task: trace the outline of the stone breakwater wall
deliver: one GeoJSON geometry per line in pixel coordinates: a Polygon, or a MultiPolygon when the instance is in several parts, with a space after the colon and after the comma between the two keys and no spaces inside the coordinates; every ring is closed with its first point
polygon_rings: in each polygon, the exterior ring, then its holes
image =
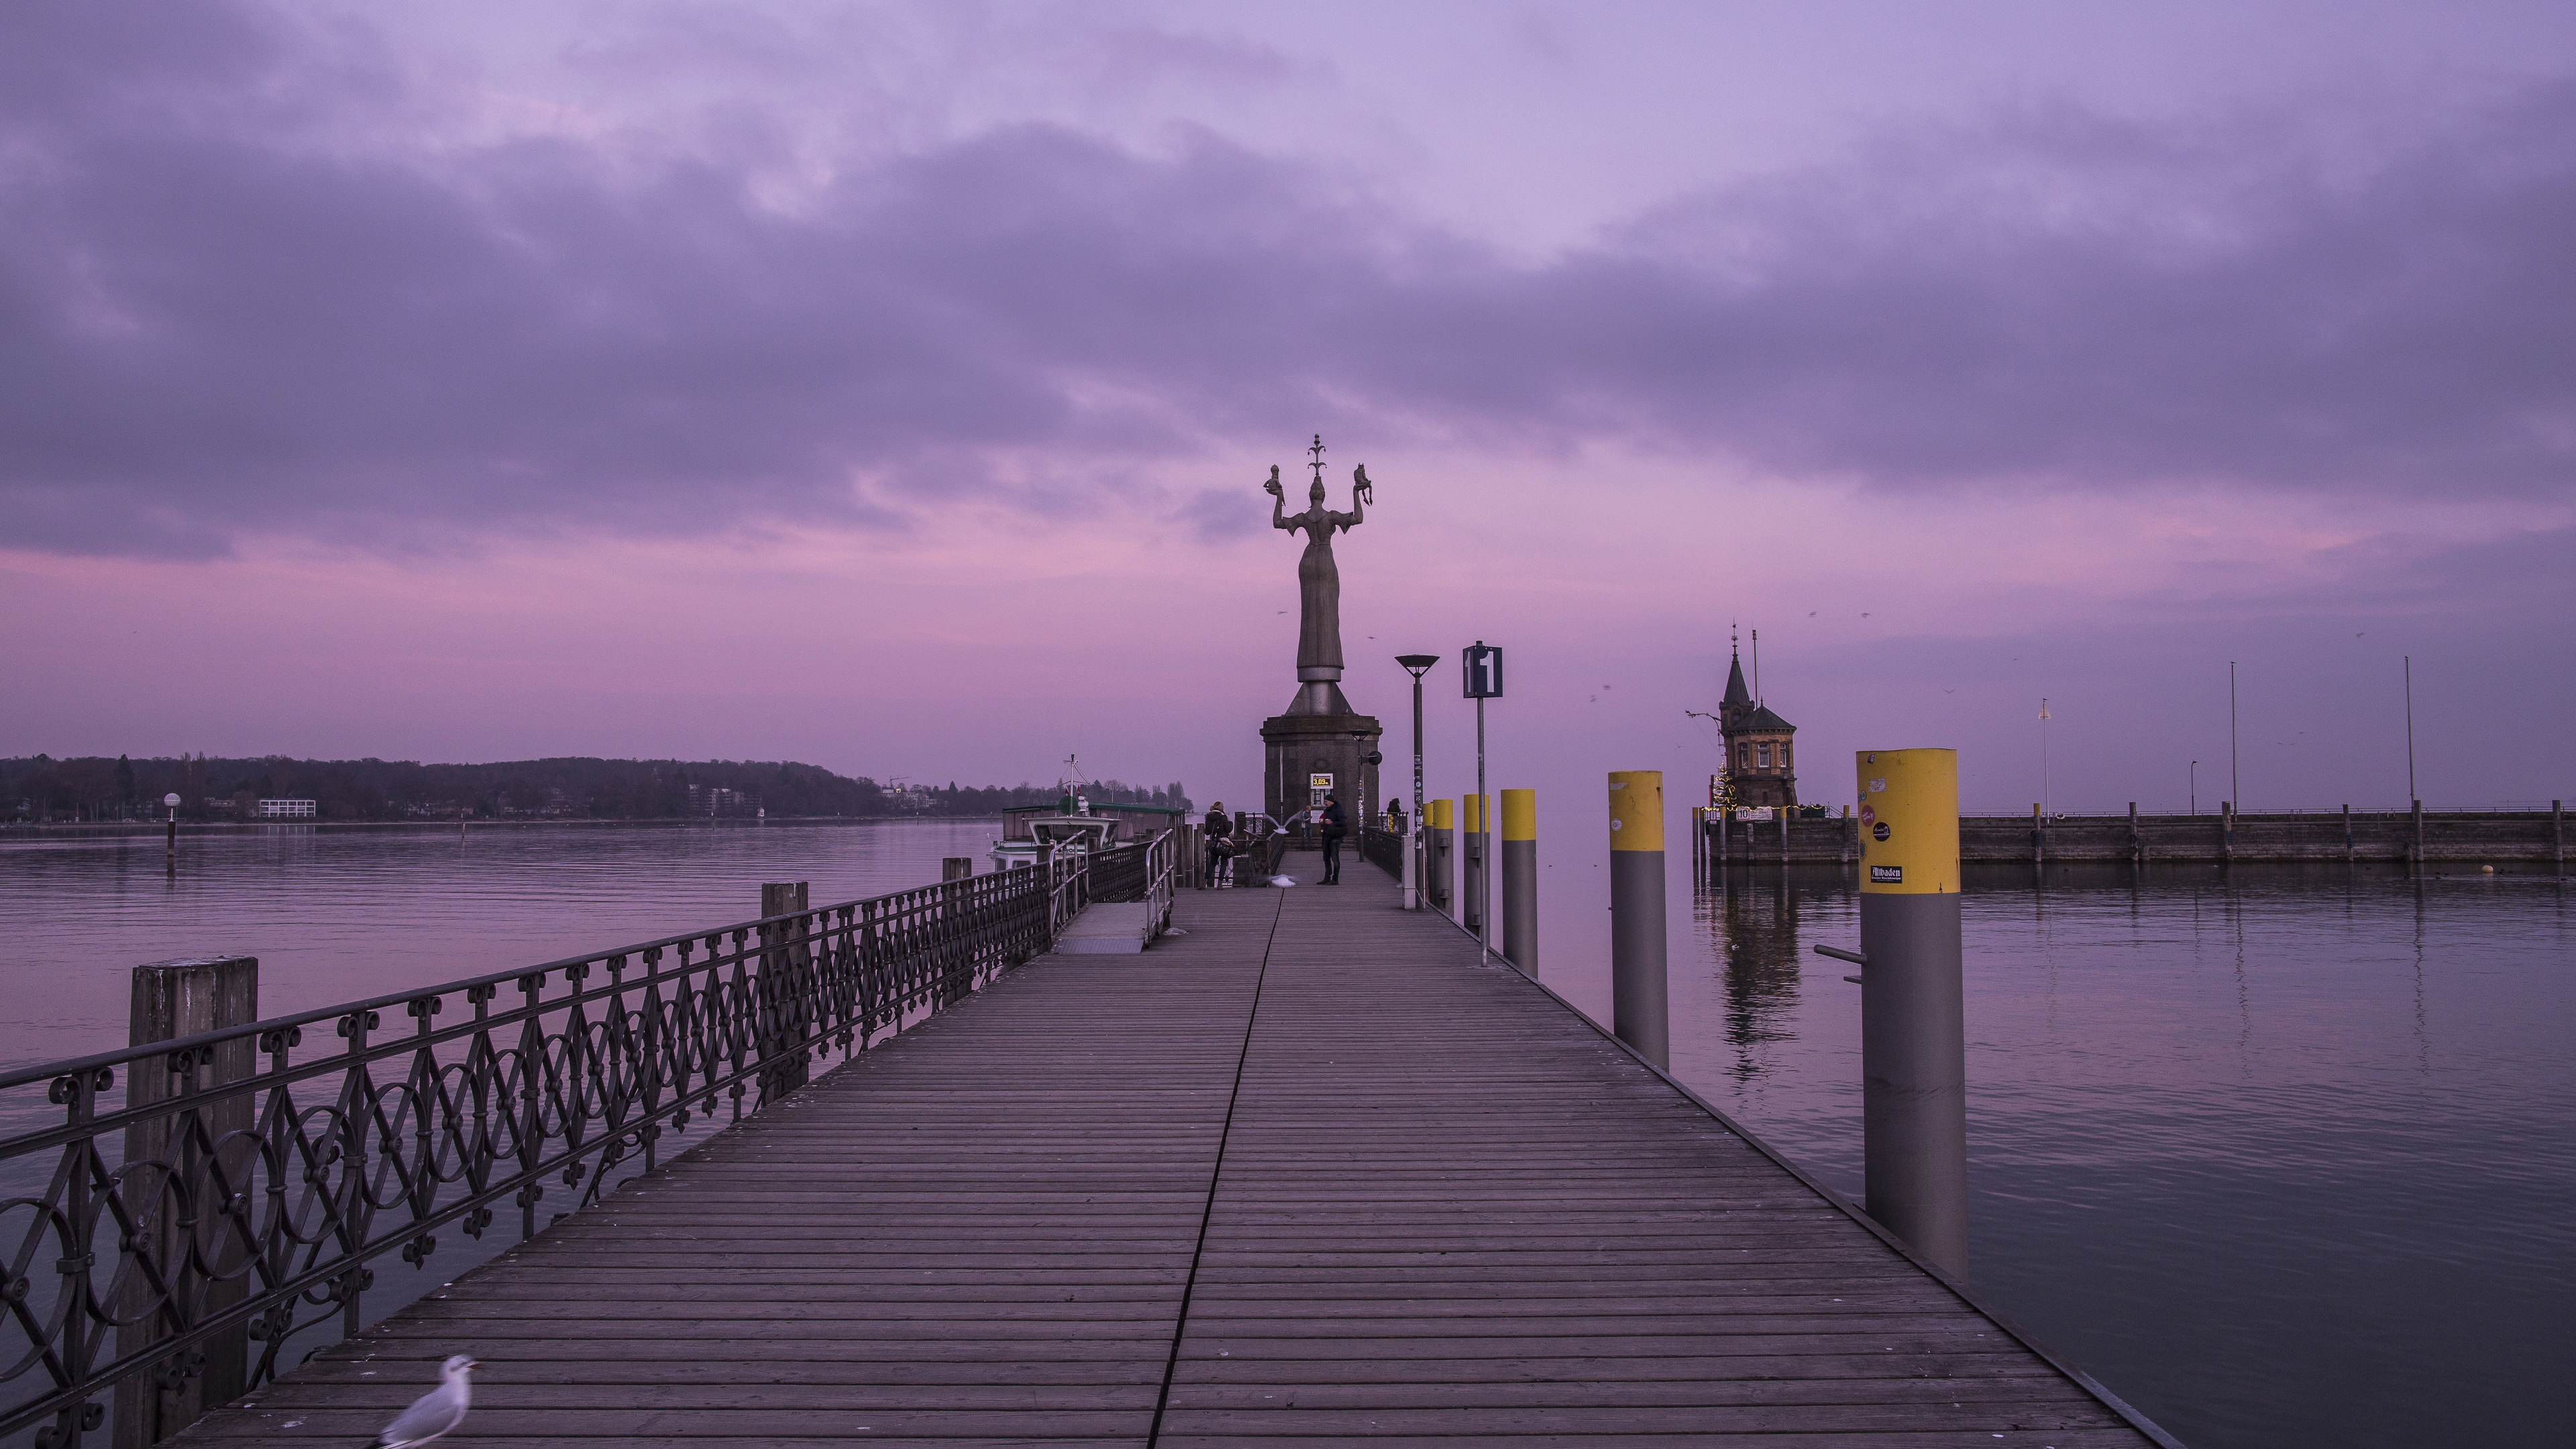
{"type": "MultiPolygon", "coordinates": [[[[1965,816],[1961,822],[1961,857],[1968,862],[2088,861],[2457,863],[2538,866],[2565,870],[2568,826],[2563,810],[2516,812],[2408,812],[2075,816],[2036,820],[2028,816],[1965,816]]],[[[1857,860],[1859,822],[1853,818],[1755,821],[1727,821],[1722,826],[1722,859],[1729,864],[1846,863],[1857,860]]],[[[1721,827],[1711,822],[1710,857],[1721,855],[1721,827]]]]}

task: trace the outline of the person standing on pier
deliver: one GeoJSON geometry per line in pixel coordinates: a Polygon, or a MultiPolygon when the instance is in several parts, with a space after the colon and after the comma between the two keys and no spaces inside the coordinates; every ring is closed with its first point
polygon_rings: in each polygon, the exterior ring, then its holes
{"type": "Polygon", "coordinates": [[[1347,816],[1334,795],[1328,794],[1320,818],[1320,833],[1323,855],[1323,884],[1339,884],[1340,855],[1342,841],[1347,833],[1347,816]]]}
{"type": "Polygon", "coordinates": [[[1210,883],[1230,880],[1230,862],[1235,850],[1231,838],[1231,821],[1220,801],[1211,805],[1203,824],[1203,835],[1207,861],[1206,874],[1210,883]]]}

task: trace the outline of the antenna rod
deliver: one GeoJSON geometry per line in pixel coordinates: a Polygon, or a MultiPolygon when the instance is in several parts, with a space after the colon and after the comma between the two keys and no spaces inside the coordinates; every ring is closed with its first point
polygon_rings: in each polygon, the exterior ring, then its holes
{"type": "Polygon", "coordinates": [[[2404,656],[2405,710],[2407,753],[2409,780],[2409,798],[2411,802],[2421,798],[2417,791],[2411,704],[2411,655],[2404,656]]]}
{"type": "Polygon", "coordinates": [[[1755,699],[1758,708],[1763,702],[1759,664],[1759,634],[1758,627],[1751,630],[1751,650],[1754,678],[1753,682],[1755,699]]]}

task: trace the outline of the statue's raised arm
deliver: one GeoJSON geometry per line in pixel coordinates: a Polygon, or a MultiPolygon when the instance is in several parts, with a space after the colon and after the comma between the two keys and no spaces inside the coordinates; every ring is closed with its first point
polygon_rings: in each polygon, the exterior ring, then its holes
{"type": "Polygon", "coordinates": [[[1264,489],[1274,497],[1274,528],[1293,530],[1300,525],[1284,513],[1284,488],[1280,475],[1280,467],[1273,464],[1269,477],[1263,485],[1264,489]]]}
{"type": "Polygon", "coordinates": [[[1365,468],[1362,464],[1354,469],[1352,492],[1352,508],[1348,514],[1337,513],[1332,516],[1336,523],[1345,529],[1356,526],[1364,520],[1364,504],[1373,503],[1373,485],[1366,475],[1365,468]]]}

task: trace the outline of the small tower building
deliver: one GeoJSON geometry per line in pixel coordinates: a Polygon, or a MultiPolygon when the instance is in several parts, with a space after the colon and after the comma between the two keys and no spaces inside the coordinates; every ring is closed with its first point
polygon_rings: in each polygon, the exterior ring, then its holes
{"type": "Polygon", "coordinates": [[[1719,715],[1735,804],[1747,807],[1794,808],[1798,802],[1795,780],[1793,736],[1796,728],[1768,707],[1747,687],[1741,657],[1731,648],[1731,667],[1719,715]]]}

